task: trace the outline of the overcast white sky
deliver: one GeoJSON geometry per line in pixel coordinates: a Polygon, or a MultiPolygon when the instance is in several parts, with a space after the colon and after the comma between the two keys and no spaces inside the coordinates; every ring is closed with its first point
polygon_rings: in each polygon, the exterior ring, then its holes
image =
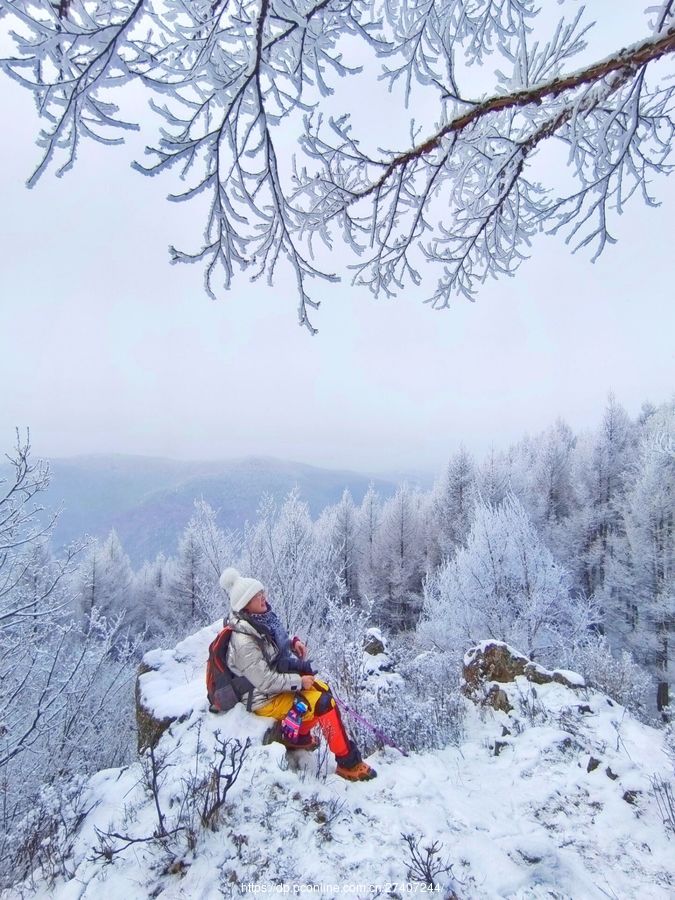
{"type": "MultiPolygon", "coordinates": [[[[35,452],[52,457],[91,452],[114,452],[206,459],[258,454],[371,471],[439,469],[461,443],[479,454],[544,428],[561,415],[577,430],[597,424],[610,389],[633,415],[644,400],[664,402],[674,389],[673,221],[675,217],[675,179],[663,179],[657,188],[663,205],[654,211],[635,204],[612,228],[619,241],[593,266],[582,252],[572,257],[560,239],[541,237],[515,279],[489,283],[473,304],[458,298],[451,311],[433,312],[411,295],[380,302],[347,282],[323,290],[324,303],[313,319],[321,332],[313,339],[297,325],[292,281],[270,288],[241,279],[225,299],[214,304],[203,294],[201,269],[168,265],[168,244],[195,245],[201,222],[185,208],[164,202],[169,184],[130,172],[127,151],[95,148],[82,153],[79,166],[62,180],[48,174],[32,192],[23,186],[39,155],[35,143],[37,124],[31,96],[0,75],[0,120],[5,122],[0,186],[3,208],[0,245],[0,445],[10,447],[14,425],[30,425],[35,452]]],[[[642,36],[617,5],[599,0],[594,6],[615,9],[604,52],[642,36]]]]}

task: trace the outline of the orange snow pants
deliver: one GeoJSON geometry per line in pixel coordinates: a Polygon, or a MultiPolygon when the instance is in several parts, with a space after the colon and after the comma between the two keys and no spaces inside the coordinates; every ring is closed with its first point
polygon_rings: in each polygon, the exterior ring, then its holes
{"type": "Polygon", "coordinates": [[[291,708],[298,693],[305,699],[309,706],[308,712],[304,715],[300,729],[300,734],[307,734],[318,723],[332,753],[337,757],[346,757],[350,751],[350,743],[340,716],[338,708],[327,684],[316,680],[313,688],[296,692],[282,692],[271,699],[268,703],[254,711],[258,715],[282,720],[291,708]]]}

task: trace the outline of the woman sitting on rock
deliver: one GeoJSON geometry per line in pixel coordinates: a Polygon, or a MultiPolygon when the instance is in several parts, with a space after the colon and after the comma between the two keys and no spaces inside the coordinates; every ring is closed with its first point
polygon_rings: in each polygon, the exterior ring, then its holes
{"type": "Polygon", "coordinates": [[[307,647],[298,637],[290,639],[282,624],[267,602],[263,585],[255,579],[242,577],[236,569],[228,568],[221,574],[220,585],[229,594],[231,611],[228,623],[233,629],[227,655],[227,665],[234,674],[245,676],[253,686],[251,708],[257,715],[270,717],[280,722],[287,715],[300,693],[309,708],[303,717],[297,740],[292,743],[285,741],[279,731],[279,739],[288,747],[314,750],[318,743],[311,733],[317,721],[337,762],[336,774],[351,781],[369,780],[376,776],[375,770],[363,761],[354,741],[348,737],[335,702],[327,685],[315,681],[313,669],[307,655],[307,647]]]}

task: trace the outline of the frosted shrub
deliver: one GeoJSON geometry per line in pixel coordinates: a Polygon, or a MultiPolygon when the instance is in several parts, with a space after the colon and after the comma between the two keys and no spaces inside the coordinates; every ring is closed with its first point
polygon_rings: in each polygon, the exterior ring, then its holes
{"type": "Polygon", "coordinates": [[[447,881],[447,877],[452,874],[452,865],[442,855],[442,845],[438,840],[422,846],[422,839],[411,833],[400,835],[407,846],[407,877],[411,880],[432,889],[439,890],[441,883],[447,881]]]}
{"type": "Polygon", "coordinates": [[[673,785],[665,778],[658,776],[653,776],[651,780],[652,794],[654,798],[661,817],[666,834],[669,838],[675,835],[675,795],[673,791],[673,785]]]}
{"type": "MultiPolygon", "coordinates": [[[[412,658],[410,634],[398,637],[396,644],[387,642],[386,657],[372,656],[364,651],[364,640],[368,632],[370,608],[353,603],[335,603],[330,608],[323,626],[314,661],[321,674],[327,678],[336,696],[397,744],[408,751],[435,748],[458,742],[462,733],[463,704],[458,691],[460,661],[449,654],[426,653],[412,658]],[[384,667],[378,671],[378,661],[386,660],[384,667]]],[[[369,728],[345,712],[349,729],[363,752],[367,755],[383,743],[369,728]]]]}
{"type": "Polygon", "coordinates": [[[577,649],[573,659],[574,666],[584,677],[588,685],[603,692],[641,718],[649,718],[648,713],[650,705],[649,697],[653,692],[653,685],[650,677],[633,659],[630,653],[624,649],[619,656],[614,656],[605,637],[598,635],[577,649]]]}
{"type": "Polygon", "coordinates": [[[331,599],[327,604],[323,619],[316,627],[320,630],[313,647],[310,647],[310,655],[316,668],[329,679],[337,694],[343,697],[347,702],[358,704],[365,689],[367,676],[363,648],[363,641],[366,633],[371,612],[371,605],[346,600],[342,593],[335,599],[331,599]]]}
{"type": "MultiPolygon", "coordinates": [[[[384,734],[406,751],[419,751],[442,748],[450,744],[457,744],[463,739],[464,703],[459,692],[458,669],[450,659],[440,654],[427,653],[397,664],[398,678],[389,678],[372,691],[363,692],[362,711],[384,734]]],[[[377,736],[366,732],[363,737],[365,751],[369,752],[378,745],[377,736]]]]}
{"type": "MultiPolygon", "coordinates": [[[[40,873],[50,885],[59,877],[73,877],[68,865],[79,827],[84,818],[93,807],[91,799],[87,800],[86,779],[80,775],[66,781],[57,781],[48,785],[34,785],[25,807],[29,808],[29,812],[9,828],[3,828],[0,838],[0,889],[7,889],[40,873]]],[[[6,806],[3,812],[7,819],[6,806]]]]}

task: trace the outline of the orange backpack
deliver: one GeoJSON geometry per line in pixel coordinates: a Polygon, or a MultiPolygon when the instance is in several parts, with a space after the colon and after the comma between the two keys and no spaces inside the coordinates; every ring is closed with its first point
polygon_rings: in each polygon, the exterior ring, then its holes
{"type": "Polygon", "coordinates": [[[247,711],[251,709],[253,685],[245,676],[239,676],[232,673],[227,664],[227,653],[233,630],[232,626],[227,625],[218,634],[209,647],[209,653],[206,668],[206,682],[207,694],[211,707],[211,711],[228,711],[247,696],[247,711]]]}

